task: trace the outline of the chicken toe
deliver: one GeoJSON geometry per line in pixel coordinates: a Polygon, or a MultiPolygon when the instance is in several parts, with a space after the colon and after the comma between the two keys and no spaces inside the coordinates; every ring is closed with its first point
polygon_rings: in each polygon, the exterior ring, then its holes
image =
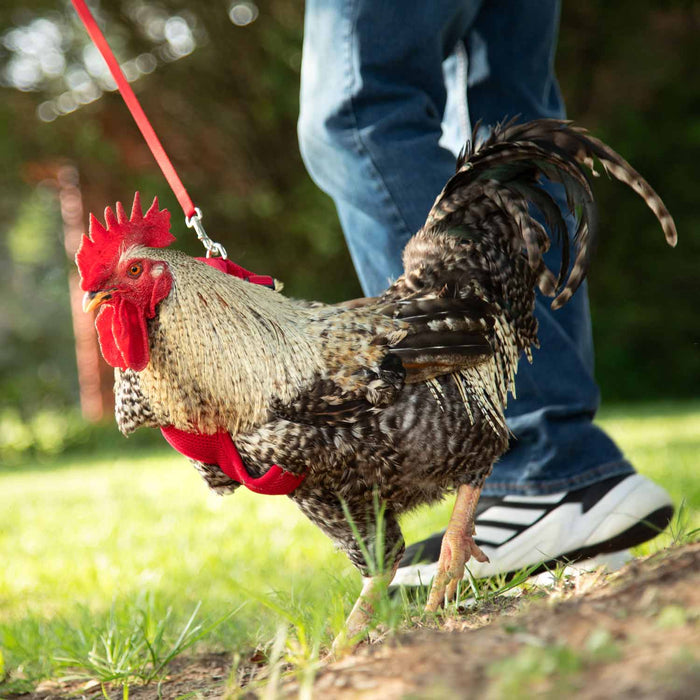
{"type": "Polygon", "coordinates": [[[469,485],[462,485],[459,489],[452,514],[442,542],[437,572],[432,585],[427,603],[425,608],[426,612],[435,612],[443,602],[454,600],[459,582],[463,579],[465,563],[473,556],[477,561],[487,562],[488,558],[473,540],[474,520],[480,489],[469,485]]]}

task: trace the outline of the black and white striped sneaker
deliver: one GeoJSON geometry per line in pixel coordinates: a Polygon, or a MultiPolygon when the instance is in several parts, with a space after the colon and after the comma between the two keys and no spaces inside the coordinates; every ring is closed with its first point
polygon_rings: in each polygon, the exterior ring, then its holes
{"type": "MultiPolygon", "coordinates": [[[[640,474],[613,477],[580,489],[541,496],[482,497],[477,509],[475,541],[489,558],[490,563],[481,563],[471,559],[466,565],[475,579],[517,571],[540,563],[536,571],[542,571],[560,562],[577,562],[602,554],[621,551],[651,539],[660,533],[669,523],[674,511],[670,497],[665,490],[640,474]]],[[[407,548],[391,586],[427,585],[435,575],[442,537],[440,532],[407,548]]]]}

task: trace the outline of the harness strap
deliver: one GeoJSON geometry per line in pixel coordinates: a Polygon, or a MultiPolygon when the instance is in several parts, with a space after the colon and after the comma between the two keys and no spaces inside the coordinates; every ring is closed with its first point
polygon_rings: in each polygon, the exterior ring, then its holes
{"type": "Polygon", "coordinates": [[[296,489],[305,478],[305,474],[298,475],[285,471],[276,465],[272,465],[262,477],[254,478],[248,473],[236,447],[227,431],[221,431],[213,435],[186,432],[169,426],[161,429],[166,441],[179,452],[187,457],[206,464],[215,464],[230,478],[257,493],[268,495],[287,495],[296,489]]]}
{"type": "Polygon", "coordinates": [[[198,257],[197,259],[220,271],[237,277],[249,282],[275,289],[275,281],[273,277],[266,275],[258,275],[251,272],[227,258],[198,257]]]}

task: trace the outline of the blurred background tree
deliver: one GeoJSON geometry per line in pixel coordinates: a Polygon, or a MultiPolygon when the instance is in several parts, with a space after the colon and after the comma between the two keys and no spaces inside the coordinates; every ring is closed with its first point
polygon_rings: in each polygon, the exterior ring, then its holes
{"type": "MultiPolygon", "coordinates": [[[[333,302],[361,294],[331,202],[309,180],[299,156],[296,137],[303,9],[302,0],[215,0],[205,3],[188,0],[94,0],[91,4],[144,107],[195,202],[204,209],[207,231],[226,246],[232,258],[246,267],[282,278],[290,295],[333,302]]],[[[697,396],[700,379],[700,210],[696,203],[696,169],[700,154],[700,41],[700,5],[689,1],[590,0],[586,3],[564,3],[557,67],[570,116],[618,149],[656,187],[676,219],[681,240],[676,251],[667,250],[656,221],[640,200],[620,186],[601,179],[596,189],[601,209],[601,237],[590,284],[597,352],[597,372],[606,401],[697,396]]],[[[199,245],[184,224],[175,200],[67,0],[4,0],[0,9],[0,291],[0,411],[20,421],[45,411],[75,406],[78,394],[67,284],[68,268],[55,177],[60,164],[71,163],[78,171],[85,212],[97,212],[118,200],[129,202],[137,188],[147,199],[156,194],[171,211],[179,247],[200,255],[199,245]]]]}

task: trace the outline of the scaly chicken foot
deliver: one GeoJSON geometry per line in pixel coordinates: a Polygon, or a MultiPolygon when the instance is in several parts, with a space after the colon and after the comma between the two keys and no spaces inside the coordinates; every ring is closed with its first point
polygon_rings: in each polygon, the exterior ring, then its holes
{"type": "Polygon", "coordinates": [[[479,562],[489,562],[488,558],[473,540],[475,529],[474,522],[477,505],[481,489],[468,485],[461,485],[458,490],[456,500],[450,520],[442,541],[437,573],[433,581],[428,601],[425,608],[426,612],[436,612],[442,603],[454,600],[459,582],[463,579],[465,563],[473,556],[479,562]]]}
{"type": "Polygon", "coordinates": [[[393,566],[391,572],[363,578],[363,587],[360,594],[347,619],[343,629],[336,637],[331,648],[331,655],[337,659],[348,653],[352,652],[359,644],[370,623],[376,604],[395,576],[399,563],[398,559],[393,566]]]}

